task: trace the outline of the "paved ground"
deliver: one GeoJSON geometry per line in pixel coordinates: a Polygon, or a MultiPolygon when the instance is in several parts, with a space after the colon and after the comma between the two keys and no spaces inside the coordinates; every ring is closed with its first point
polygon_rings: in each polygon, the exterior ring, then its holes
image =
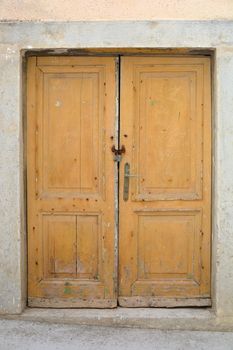
{"type": "Polygon", "coordinates": [[[68,325],[59,325],[24,321],[0,320],[0,350],[37,350],[41,349],[46,350],[93,350],[116,350],[142,350],[159,349],[200,350],[204,349],[217,350],[233,350],[233,333],[213,332],[168,331],[137,329],[99,327],[68,325]]]}

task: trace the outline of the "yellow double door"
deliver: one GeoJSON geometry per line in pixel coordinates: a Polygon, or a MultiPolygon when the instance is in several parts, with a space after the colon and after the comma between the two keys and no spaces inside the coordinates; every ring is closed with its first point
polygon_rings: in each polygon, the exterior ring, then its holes
{"type": "Polygon", "coordinates": [[[211,134],[210,59],[206,57],[156,57],[134,56],[112,57],[32,57],[28,59],[27,84],[27,167],[28,253],[28,305],[44,307],[92,307],[111,308],[119,305],[129,307],[205,306],[210,304],[211,200],[211,134]]]}

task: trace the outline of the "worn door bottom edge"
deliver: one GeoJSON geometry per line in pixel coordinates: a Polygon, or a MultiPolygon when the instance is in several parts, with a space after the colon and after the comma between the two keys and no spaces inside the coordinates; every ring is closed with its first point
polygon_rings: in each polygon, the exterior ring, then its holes
{"type": "Polygon", "coordinates": [[[163,308],[186,307],[204,307],[211,306],[211,299],[209,298],[178,298],[148,297],[144,297],[136,296],[134,297],[120,297],[118,298],[118,302],[119,306],[124,307],[132,308],[136,307],[140,308],[147,307],[158,308],[163,307],[163,308]]]}
{"type": "Polygon", "coordinates": [[[78,299],[50,298],[41,298],[29,297],[28,300],[28,306],[30,307],[47,308],[116,308],[117,306],[117,300],[115,299],[78,299]]]}
{"type": "Polygon", "coordinates": [[[211,307],[211,298],[177,298],[143,297],[135,297],[119,297],[118,300],[114,299],[97,299],[93,300],[77,299],[51,298],[36,298],[32,297],[28,298],[28,306],[34,308],[32,307],[45,308],[95,308],[108,309],[120,307],[131,308],[167,308],[190,307],[211,307]]]}

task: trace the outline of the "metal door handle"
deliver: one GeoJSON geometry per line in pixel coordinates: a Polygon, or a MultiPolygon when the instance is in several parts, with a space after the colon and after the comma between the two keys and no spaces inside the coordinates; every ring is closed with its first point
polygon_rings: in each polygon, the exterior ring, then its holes
{"type": "Polygon", "coordinates": [[[130,174],[130,165],[129,163],[125,163],[124,168],[124,183],[123,200],[126,201],[127,201],[129,196],[129,178],[132,177],[140,177],[140,175],[136,174],[130,174]]]}
{"type": "Polygon", "coordinates": [[[125,174],[125,177],[140,177],[140,175],[134,174],[125,174]]]}

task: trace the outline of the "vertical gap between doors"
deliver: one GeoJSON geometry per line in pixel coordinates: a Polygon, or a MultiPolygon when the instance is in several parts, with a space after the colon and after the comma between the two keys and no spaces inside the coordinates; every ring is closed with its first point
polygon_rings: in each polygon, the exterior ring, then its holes
{"type": "MultiPolygon", "coordinates": [[[[115,196],[115,248],[115,290],[116,298],[118,298],[118,294],[119,282],[118,284],[119,276],[119,221],[119,162],[115,162],[115,177],[114,182],[115,186],[114,190],[115,196]]],[[[116,87],[116,102],[115,111],[116,109],[115,116],[115,133],[114,138],[115,142],[115,146],[118,150],[120,147],[120,56],[115,57],[116,63],[115,69],[116,87]]]]}
{"type": "MultiPolygon", "coordinates": [[[[120,109],[121,97],[120,99],[121,93],[121,56],[118,56],[118,101],[118,149],[120,149],[122,140],[121,141],[120,132],[120,109]]],[[[119,226],[119,204],[120,188],[120,184],[119,186],[120,180],[120,162],[117,162],[118,176],[118,192],[117,190],[118,198],[118,207],[117,216],[118,236],[118,251],[117,260],[118,258],[117,267],[118,267],[117,272],[117,305],[119,306],[118,298],[119,294],[119,233],[120,235],[119,226]]]]}

